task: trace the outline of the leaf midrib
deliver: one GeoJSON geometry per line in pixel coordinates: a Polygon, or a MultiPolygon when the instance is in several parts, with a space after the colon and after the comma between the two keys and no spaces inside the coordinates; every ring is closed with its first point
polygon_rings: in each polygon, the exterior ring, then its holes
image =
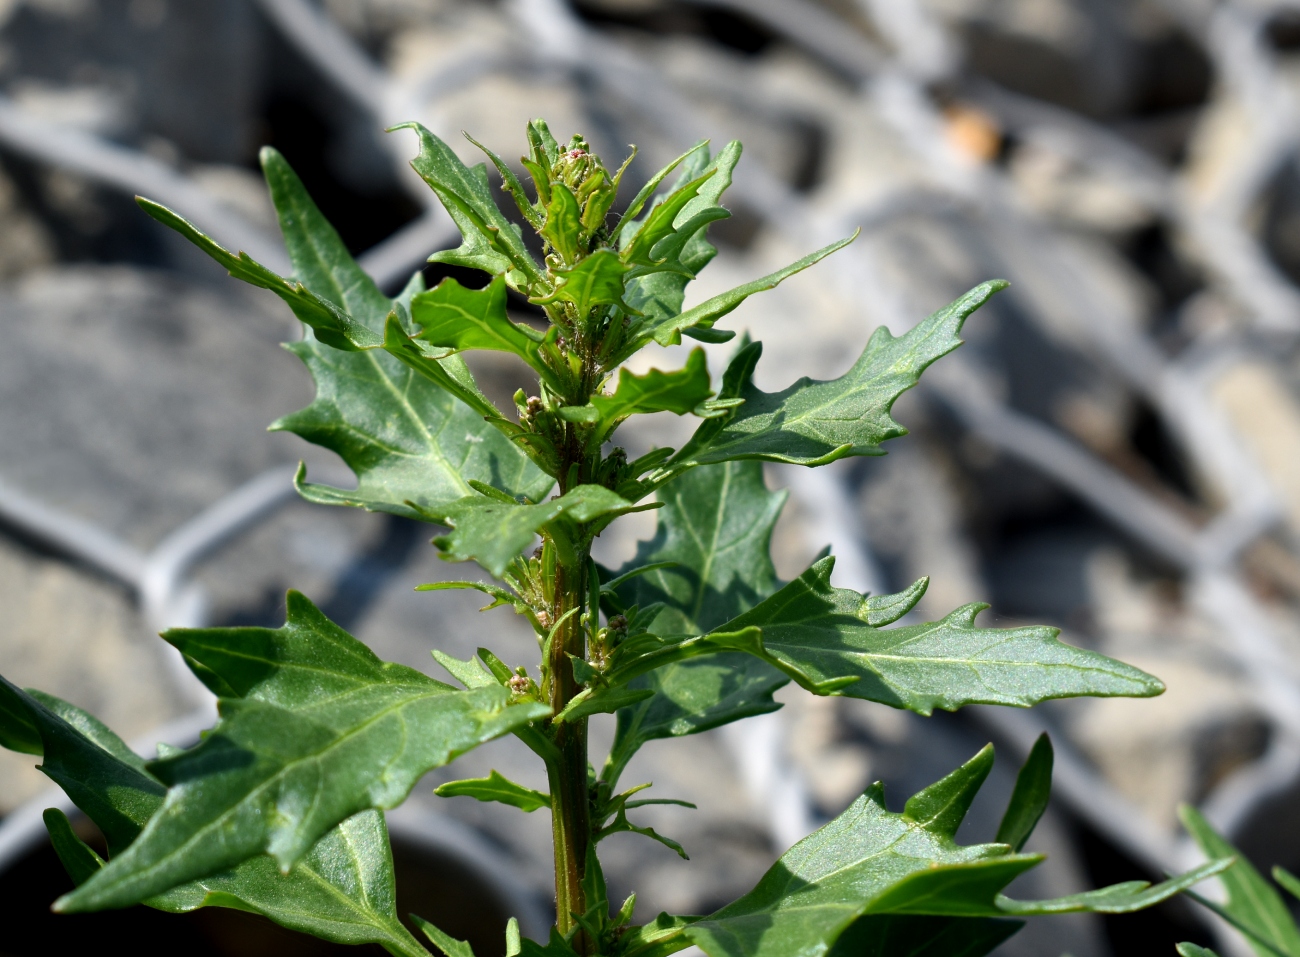
{"type": "MultiPolygon", "coordinates": [[[[157,871],[170,861],[183,854],[201,838],[224,823],[233,814],[280,780],[290,769],[308,761],[319,762],[323,755],[355,737],[379,721],[425,698],[441,698],[445,695],[422,695],[410,697],[382,710],[345,732],[337,735],[319,749],[296,757],[281,764],[275,772],[247,792],[232,806],[195,831],[191,837],[170,853],[130,875],[138,878],[157,871]]],[[[398,719],[405,729],[405,721],[399,713],[398,719]]],[[[388,766],[398,759],[396,755],[388,766]]],[[[221,733],[218,726],[214,733],[221,733]]],[[[315,789],[319,796],[321,788],[315,789]]],[[[320,800],[317,795],[312,801],[320,800]]]]}

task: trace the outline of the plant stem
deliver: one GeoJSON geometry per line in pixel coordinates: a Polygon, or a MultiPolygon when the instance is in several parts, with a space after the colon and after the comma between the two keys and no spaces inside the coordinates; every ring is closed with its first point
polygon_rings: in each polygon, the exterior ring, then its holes
{"type": "MultiPolygon", "coordinates": [[[[575,925],[572,915],[584,913],[587,905],[582,884],[590,835],[590,805],[587,776],[587,721],[583,720],[563,723],[556,728],[554,741],[560,756],[548,768],[552,808],[557,918],[557,929],[567,935],[575,925]]],[[[580,689],[574,679],[569,655],[585,656],[585,642],[580,612],[569,616],[552,642],[550,661],[551,705],[557,715],[580,689]]],[[[584,582],[586,555],[574,568],[557,567],[555,586],[555,616],[560,616],[581,605],[585,594],[584,582]]],[[[572,942],[579,954],[588,954],[592,944],[582,932],[572,942]]]]}

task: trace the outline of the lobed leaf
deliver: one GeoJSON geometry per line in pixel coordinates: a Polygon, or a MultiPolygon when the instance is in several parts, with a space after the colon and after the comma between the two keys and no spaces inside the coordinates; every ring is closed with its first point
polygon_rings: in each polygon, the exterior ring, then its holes
{"type": "Polygon", "coordinates": [[[430,257],[430,261],[479,269],[493,275],[503,274],[512,288],[527,293],[533,284],[543,281],[543,275],[524,245],[521,232],[501,212],[494,201],[484,164],[466,167],[447,144],[419,123],[412,122],[393,126],[392,130],[411,129],[419,136],[420,152],[410,165],[434,191],[462,234],[462,244],[457,249],[437,252],[430,257]]]}
{"type": "MultiPolygon", "coordinates": [[[[614,361],[621,362],[637,351],[653,337],[651,331],[682,312],[686,285],[716,256],[716,250],[706,239],[708,223],[730,215],[720,204],[721,196],[731,183],[733,170],[741,155],[741,143],[732,140],[711,160],[703,142],[674,162],[683,164],[677,189],[709,172],[715,171],[673,219],[673,233],[652,252],[665,260],[653,271],[627,281],[625,300],[643,319],[634,325],[629,343],[614,361]]],[[[633,241],[641,225],[628,223],[625,219],[615,231],[623,248],[633,241]]],[[[638,199],[644,202],[673,167],[669,167],[648,183],[638,199]]],[[[631,216],[639,209],[635,200],[627,214],[631,216]]]]}
{"type": "Polygon", "coordinates": [[[1163,692],[1163,685],[1151,675],[1102,655],[1058,642],[1058,629],[1040,626],[990,630],[975,626],[975,618],[986,605],[976,603],[959,608],[940,621],[884,630],[868,624],[867,596],[829,584],[834,561],[829,555],[768,599],[703,637],[725,647],[736,646],[760,655],[810,690],[863,698],[928,715],[936,708],[953,710],[969,704],[997,704],[1027,707],[1054,698],[1087,695],[1149,697],[1163,692]],[[744,635],[754,629],[761,634],[758,645],[744,635]]]}
{"type": "MultiPolygon", "coordinates": [[[[869,915],[930,915],[947,918],[996,918],[1008,912],[1038,913],[1065,906],[1064,902],[1011,902],[999,893],[1011,880],[1044,859],[1039,855],[1020,854],[1006,844],[958,845],[953,838],[993,762],[991,745],[951,774],[910,797],[901,814],[886,810],[882,785],[874,784],[845,812],[786,852],[750,893],[712,915],[682,927],[681,933],[712,957],[772,957],[826,952],[858,921],[869,915]]],[[[1138,881],[1067,899],[1084,910],[1146,906],[1229,866],[1231,860],[1218,860],[1154,889],[1138,881]]],[[[889,928],[878,924],[854,932],[844,946],[866,943],[869,931],[889,928]]],[[[897,926],[939,933],[943,923],[917,922],[897,926]]],[[[912,952],[935,956],[952,952],[921,947],[912,952]]],[[[988,926],[973,922],[957,925],[964,931],[988,926]]],[[[902,946],[917,946],[911,934],[898,941],[902,946]]],[[[910,953],[902,948],[881,953],[910,953]]]]}
{"type": "Polygon", "coordinates": [[[509,780],[493,769],[488,778],[458,780],[444,783],[433,792],[442,797],[468,796],[484,802],[497,802],[518,808],[528,813],[544,807],[549,808],[552,800],[549,795],[523,786],[509,780]]]}
{"type": "MultiPolygon", "coordinates": [[[[626,605],[663,605],[649,627],[665,635],[705,632],[746,611],[780,586],[770,559],[771,534],[788,493],[767,491],[760,463],[750,461],[707,466],[685,473],[657,492],[662,505],[654,538],[640,544],[635,558],[621,571],[620,597],[626,605]],[[627,577],[648,565],[650,570],[633,578],[627,577]]],[[[618,712],[615,740],[601,778],[613,785],[633,754],[647,741],[699,732],[780,708],[771,695],[790,679],[761,659],[738,653],[724,653],[716,656],[670,663],[633,681],[630,687],[654,690],[653,697],[618,712]]]]}
{"type": "Polygon", "coordinates": [[[536,304],[545,305],[560,301],[572,302],[579,317],[586,317],[593,307],[613,305],[627,312],[633,312],[623,300],[625,279],[629,269],[611,249],[599,249],[570,268],[560,268],[553,271],[560,281],[551,295],[530,300],[536,304]]]}
{"type": "Polygon", "coordinates": [[[468,749],[549,713],[541,703],[507,704],[508,692],[498,686],[459,692],[404,666],[386,663],[325,618],[305,597],[290,591],[287,624],[280,629],[248,628],[175,629],[165,634],[168,641],[245,697],[220,700],[220,720],[195,749],[149,764],[150,773],[169,787],[164,800],[137,839],[92,879],[57,903],[62,910],[76,911],[127,905],[268,852],[286,873],[331,828],[360,811],[399,804],[422,774],[468,749]]]}
{"type": "MultiPolygon", "coordinates": [[[[153,908],[179,913],[207,906],[231,907],[264,915],[283,926],[341,943],[379,943],[393,954],[416,957],[425,953],[396,918],[391,855],[383,815],[377,811],[362,811],[326,833],[288,874],[282,874],[273,859],[262,854],[193,882],[180,884],[144,901],[153,908]]],[[[129,846],[164,802],[165,788],[119,738],[88,714],[52,696],[22,693],[0,678],[0,701],[27,712],[33,727],[39,729],[44,753],[43,771],[62,786],[107,838],[111,855],[129,846]]],[[[73,833],[63,813],[51,808],[43,815],[57,854],[78,886],[100,873],[105,863],[73,833]]]]}
{"type": "Polygon", "coordinates": [[[445,278],[433,289],[417,294],[411,301],[412,320],[421,327],[416,337],[433,345],[460,351],[474,349],[509,352],[521,358],[549,385],[558,390],[562,385],[542,358],[540,351],[541,335],[510,320],[507,313],[506,280],[499,274],[482,290],[467,289],[453,278],[445,278]]]}
{"type": "Polygon", "coordinates": [[[567,543],[574,525],[596,524],[596,532],[616,516],[654,506],[635,505],[602,486],[580,485],[564,495],[535,505],[511,504],[483,495],[465,497],[445,505],[422,509],[422,517],[449,525],[451,532],[434,540],[449,561],[475,560],[496,577],[502,576],[510,562],[533,543],[537,534],[545,530],[557,538],[557,543],[567,543]]]}
{"type": "Polygon", "coordinates": [[[468,479],[480,479],[518,494],[542,497],[552,483],[502,431],[512,429],[479,390],[459,356],[428,357],[409,340],[397,316],[419,283],[397,300],[388,299],[358,265],[281,155],[269,148],[262,151],[261,160],[297,280],[282,279],[242,254],[232,255],[173,212],[141,198],[140,204],[149,215],[176,229],[227,268],[233,276],[276,292],[313,331],[301,341],[286,346],[306,364],[317,385],[317,397],[309,407],[276,421],[270,428],[291,431],[340,455],[359,478],[356,491],[306,483],[301,470],[296,485],[305,498],[323,504],[349,505],[418,518],[419,512],[406,503],[432,505],[469,495],[468,479]]]}
{"type": "Polygon", "coordinates": [[[631,415],[667,411],[680,415],[703,410],[699,407],[712,395],[706,357],[703,350],[698,348],[692,351],[684,368],[671,372],[652,369],[643,375],[637,375],[624,368],[620,369],[617,387],[612,395],[596,394],[586,407],[565,407],[560,410],[561,416],[569,421],[595,422],[594,438],[598,442],[607,438],[620,423],[631,415]]]}
{"type": "Polygon", "coordinates": [[[884,326],[876,330],[852,370],[836,380],[822,381],[803,378],[779,393],[763,393],[749,381],[762,350],[759,342],[740,349],[726,373],[720,397],[741,397],[745,402],[728,416],[706,422],[669,463],[680,467],[743,458],[754,458],[812,466],[825,464],[841,457],[882,454],[878,447],[885,441],[907,433],[889,414],[898,395],[915,385],[926,367],[961,344],[957,336],[966,318],[1008,283],[997,279],[978,286],[896,339],[884,326]]]}

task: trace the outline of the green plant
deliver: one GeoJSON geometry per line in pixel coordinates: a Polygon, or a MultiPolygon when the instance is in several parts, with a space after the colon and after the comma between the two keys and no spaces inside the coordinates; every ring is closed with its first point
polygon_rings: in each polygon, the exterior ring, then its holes
{"type": "MultiPolygon", "coordinates": [[[[1285,900],[1248,860],[1209,824],[1197,810],[1184,805],[1179,811],[1183,824],[1203,853],[1212,858],[1234,857],[1237,863],[1219,878],[1226,893],[1225,901],[1216,902],[1194,893],[1189,894],[1196,902],[1215,913],[1242,934],[1259,957],[1300,957],[1300,930],[1285,900]]],[[[1272,870],[1273,879],[1293,897],[1300,901],[1300,879],[1282,867],[1276,865],[1272,870]]],[[[1178,952],[1184,957],[1216,957],[1213,951],[1188,943],[1178,944],[1178,952]]]]}
{"type": "MultiPolygon", "coordinates": [[[[281,156],[268,148],[261,158],[295,272],[291,279],[224,249],[168,209],[140,199],[146,213],[184,234],[240,279],[278,294],[309,330],[289,347],[311,370],[318,398],[275,424],[338,453],[358,476],[355,491],[296,481],[305,499],[386,512],[447,527],[434,542],[451,561],[474,560],[504,584],[453,581],[424,588],[474,588],[526,618],[538,636],[540,662],[512,668],[486,649],[466,662],[432,651],[462,690],[377,657],[292,591],[283,628],[174,629],[164,635],[220,700],[220,720],[197,747],[143,762],[93,718],[56,698],[3,685],[0,728],[5,746],[44,756],[43,769],[105,833],[108,863],[75,837],[58,811],[46,818],[55,847],[79,886],[54,904],[68,913],[143,903],[174,912],[215,905],[257,911],[286,926],[342,942],[377,942],[396,955],[426,953],[396,918],[383,810],[399,804],[425,772],[498,735],[517,734],[547,767],[549,794],[526,789],[499,775],[442,785],[438,792],[552,811],[557,924],[548,943],[521,942],[516,924],[507,931],[507,954],[658,957],[696,944],[713,957],[838,953],[985,954],[1019,926],[1007,917],[1085,910],[1115,913],[1150,905],[1229,865],[1224,858],[1153,888],[1140,881],[1051,901],[1015,902],[1000,892],[1042,857],[1021,852],[1049,797],[1052,749],[1044,737],[1023,768],[995,843],[961,847],[953,835],[994,762],[991,746],[892,813],[876,784],[834,820],[784,854],[751,892],[709,917],[669,916],[632,927],[634,897],[612,909],[596,852],[601,839],[626,830],[682,849],[634,820],[644,787],[620,783],[630,757],[648,741],[698,732],[777,708],[771,694],[791,679],[812,693],[851,696],[925,715],[974,703],[1022,706],[1067,696],[1152,696],[1164,690],[1157,679],[1107,657],[1060,643],[1053,628],[981,629],[974,620],[984,605],[966,605],[937,622],[897,625],[925,593],[925,578],[896,595],[870,596],[832,586],[829,555],[790,583],[778,582],[767,550],[784,498],[765,489],[762,460],[818,466],[846,456],[881,455],[880,443],[905,433],[889,410],[929,364],[958,346],[962,322],[1006,283],[986,281],[898,338],[878,329],[848,374],[764,394],[750,382],[762,345],[742,339],[716,389],[698,347],[679,370],[632,374],[622,363],[647,345],[732,339],[715,325],[753,293],[771,288],[852,241],[836,242],[773,274],[683,310],[685,286],[714,256],[705,229],[729,213],[719,204],[741,151],[735,142],[714,155],[701,143],[654,176],[617,217],[611,214],[629,161],[611,173],[578,136],[561,148],[540,120],[527,129],[535,202],[502,159],[487,152],[523,219],[539,236],[541,263],[491,197],[486,166],[466,167],[440,139],[415,124],[421,149],[413,164],[461,228],[463,245],[430,258],[489,274],[481,290],[448,279],[425,291],[419,275],[391,300],[359,269],[281,156]],[[460,353],[477,348],[510,352],[537,374],[536,394],[516,393],[516,415],[505,415],[478,388],[460,353]],[[610,441],[629,416],[662,411],[698,416],[701,424],[682,449],[659,449],[632,461],[610,441]],[[589,557],[592,540],[621,515],[659,506],[657,534],[623,570],[602,569],[589,557]],[[598,772],[588,763],[587,719],[603,712],[617,715],[615,744],[598,772]],[[508,318],[509,289],[545,309],[545,329],[508,318]]],[[[443,954],[466,957],[467,946],[418,921],[443,954]]]]}

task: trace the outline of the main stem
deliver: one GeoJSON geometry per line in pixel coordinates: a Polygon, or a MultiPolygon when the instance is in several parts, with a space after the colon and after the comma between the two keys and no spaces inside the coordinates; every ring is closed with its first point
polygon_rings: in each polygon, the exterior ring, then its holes
{"type": "MultiPolygon", "coordinates": [[[[559,756],[548,769],[552,809],[557,917],[557,927],[562,934],[568,934],[575,924],[572,914],[583,914],[587,907],[582,883],[590,834],[590,803],[587,778],[587,721],[583,719],[558,725],[554,739],[559,756]]],[[[579,612],[570,616],[552,642],[550,666],[552,708],[557,715],[580,689],[574,680],[569,654],[584,657],[585,643],[579,612]]],[[[580,605],[583,599],[582,574],[579,570],[558,568],[556,579],[556,612],[561,615],[580,605]]],[[[574,943],[580,954],[590,953],[584,934],[579,934],[574,943]]]]}
{"type": "MultiPolygon", "coordinates": [[[[558,724],[553,735],[558,755],[548,767],[553,827],[557,922],[559,933],[567,935],[577,925],[572,915],[585,913],[587,905],[583,882],[591,833],[590,799],[588,786],[587,719],[558,724]]],[[[575,680],[570,655],[585,659],[586,651],[581,607],[587,595],[587,557],[585,547],[572,566],[556,565],[553,621],[568,614],[551,644],[549,665],[550,681],[550,704],[555,714],[559,714],[573,697],[582,690],[575,680]]],[[[581,931],[573,938],[573,946],[580,955],[594,954],[596,943],[581,931]]],[[[560,492],[565,492],[567,467],[561,471],[560,492]]]]}

